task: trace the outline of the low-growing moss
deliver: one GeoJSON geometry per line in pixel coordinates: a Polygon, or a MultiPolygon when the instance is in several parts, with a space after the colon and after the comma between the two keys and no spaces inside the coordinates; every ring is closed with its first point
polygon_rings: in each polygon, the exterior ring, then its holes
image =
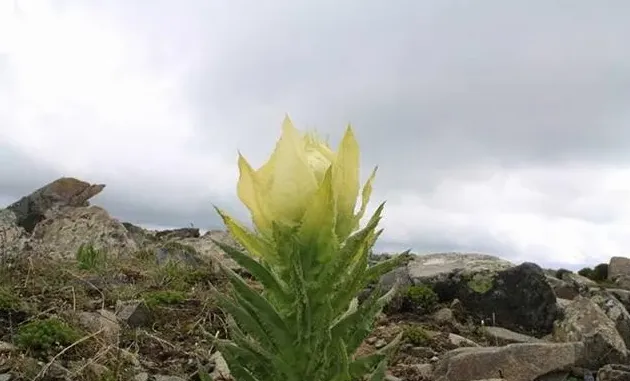
{"type": "Polygon", "coordinates": [[[183,302],[186,298],[184,293],[177,291],[163,290],[165,291],[154,291],[145,293],[144,297],[146,304],[150,307],[161,305],[177,304],[183,302]]]}
{"type": "Polygon", "coordinates": [[[23,349],[35,351],[46,351],[57,346],[67,346],[78,340],[81,336],[80,332],[63,321],[55,317],[42,320],[35,320],[25,324],[19,328],[15,338],[16,344],[23,349]]]}
{"type": "Polygon", "coordinates": [[[15,310],[19,309],[20,299],[10,288],[6,287],[0,287],[0,310],[15,310]]]}
{"type": "Polygon", "coordinates": [[[467,283],[468,287],[475,292],[483,294],[491,290],[494,285],[494,277],[492,274],[476,273],[470,279],[467,283]]]}
{"type": "Polygon", "coordinates": [[[411,344],[415,346],[425,346],[429,343],[430,339],[429,335],[425,329],[419,326],[415,325],[409,325],[404,327],[403,332],[403,339],[411,344]]]}

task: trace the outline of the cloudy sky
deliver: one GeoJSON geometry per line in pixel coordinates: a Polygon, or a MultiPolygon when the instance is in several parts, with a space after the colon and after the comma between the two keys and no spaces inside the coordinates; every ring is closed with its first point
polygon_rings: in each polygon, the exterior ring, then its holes
{"type": "Polygon", "coordinates": [[[0,0],[0,205],[7,204],[64,174],[108,186],[92,203],[106,207],[114,217],[146,226],[220,228],[212,207],[213,202],[245,220],[248,214],[235,197],[237,149],[258,167],[276,143],[284,114],[288,113],[299,128],[317,128],[337,143],[347,123],[352,123],[362,148],[365,172],[380,165],[373,202],[388,200],[379,250],[452,251],[488,252],[511,260],[574,268],[630,253],[630,33],[630,1],[551,0],[505,1],[395,0],[316,0],[186,0],[93,0],[0,0]]]}

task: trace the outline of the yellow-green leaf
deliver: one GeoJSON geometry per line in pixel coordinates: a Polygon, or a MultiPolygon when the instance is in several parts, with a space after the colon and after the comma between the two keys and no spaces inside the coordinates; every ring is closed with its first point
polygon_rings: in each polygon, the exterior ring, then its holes
{"type": "Polygon", "coordinates": [[[359,146],[356,140],[351,127],[349,125],[340,144],[336,160],[333,165],[333,187],[337,203],[337,225],[336,230],[339,237],[342,240],[348,237],[356,227],[354,213],[360,186],[359,182],[360,172],[360,157],[359,146]]]}
{"type": "Polygon", "coordinates": [[[237,194],[239,198],[249,210],[251,214],[253,222],[260,232],[265,233],[269,232],[271,228],[271,223],[272,217],[268,209],[265,201],[262,197],[264,191],[261,186],[255,172],[245,158],[239,152],[238,165],[240,174],[237,186],[237,194]]]}

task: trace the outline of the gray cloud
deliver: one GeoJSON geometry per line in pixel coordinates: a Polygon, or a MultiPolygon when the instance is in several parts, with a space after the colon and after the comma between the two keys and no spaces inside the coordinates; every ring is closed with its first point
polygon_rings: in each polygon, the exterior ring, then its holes
{"type": "Polygon", "coordinates": [[[625,128],[628,119],[627,104],[630,99],[630,53],[623,46],[630,29],[623,15],[630,10],[628,3],[612,2],[610,8],[595,7],[585,1],[571,2],[571,12],[547,2],[510,3],[491,1],[473,6],[452,2],[402,2],[396,8],[369,2],[345,2],[341,7],[325,2],[303,7],[301,12],[288,6],[282,15],[265,16],[241,27],[223,60],[217,60],[211,44],[199,46],[201,63],[189,79],[191,101],[198,105],[200,120],[212,120],[218,113],[232,119],[231,130],[234,140],[251,151],[258,148],[250,137],[259,120],[270,120],[266,110],[282,108],[330,133],[349,120],[355,124],[370,164],[379,162],[386,177],[404,187],[433,186],[442,176],[476,171],[492,165],[515,167],[563,163],[628,163],[630,129],[625,128]],[[396,168],[402,161],[413,166],[413,175],[402,175],[396,168]]]}
{"type": "MultiPolygon", "coordinates": [[[[90,3],[58,0],[54,3],[59,12],[82,11],[105,25],[115,25],[149,63],[148,71],[171,74],[179,83],[172,91],[186,104],[195,134],[184,150],[200,157],[209,152],[232,162],[237,149],[259,164],[272,149],[285,111],[302,127],[316,127],[336,141],[344,124],[352,122],[363,149],[365,172],[376,164],[380,166],[377,188],[378,197],[389,199],[400,193],[415,194],[423,207],[443,217],[433,230],[400,240],[382,239],[381,247],[413,247],[420,251],[474,250],[518,256],[523,250],[537,252],[539,257],[551,257],[554,249],[536,243],[516,245],[512,240],[482,225],[471,227],[481,213],[487,221],[499,221],[502,216],[530,214],[559,225],[577,221],[597,229],[623,223],[630,195],[620,186],[609,188],[609,171],[624,171],[630,163],[630,112],[630,52],[626,47],[630,29],[627,19],[630,3],[612,0],[596,4],[590,1],[467,2],[403,0],[393,3],[364,0],[304,2],[277,0],[265,3],[243,0],[226,3],[199,0],[178,4],[164,0],[131,2],[119,0],[90,3]],[[505,183],[517,175],[522,196],[509,195],[505,183]],[[493,189],[465,190],[466,184],[492,183],[493,189]],[[459,218],[474,222],[462,225],[459,218]]],[[[108,183],[108,188],[95,199],[119,218],[145,224],[219,227],[211,203],[217,203],[246,218],[233,193],[200,190],[198,178],[184,184],[150,183],[159,176],[149,177],[94,168],[94,182],[108,183]]],[[[0,195],[22,195],[55,177],[60,171],[33,160],[27,153],[0,149],[0,195]]],[[[4,72],[0,56],[0,84],[11,79],[4,72]]],[[[185,176],[195,177],[208,175],[190,170],[185,176]]]]}

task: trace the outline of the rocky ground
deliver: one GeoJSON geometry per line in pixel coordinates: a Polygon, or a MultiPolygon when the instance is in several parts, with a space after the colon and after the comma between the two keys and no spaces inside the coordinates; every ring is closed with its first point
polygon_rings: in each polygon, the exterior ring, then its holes
{"type": "MultiPolygon", "coordinates": [[[[104,209],[89,205],[88,199],[104,190],[104,185],[92,185],[73,178],[63,178],[45,186],[0,211],[0,381],[37,380],[171,380],[200,380],[199,369],[208,371],[216,380],[229,379],[229,372],[220,354],[211,347],[209,336],[225,336],[225,315],[215,307],[210,290],[226,286],[215,266],[219,261],[239,270],[222,255],[211,239],[232,243],[225,231],[211,231],[201,236],[198,229],[188,228],[166,231],[150,231],[112,218],[104,209]]],[[[533,263],[516,265],[495,257],[479,254],[443,253],[410,257],[408,263],[379,280],[386,287],[397,282],[404,286],[379,318],[372,334],[358,350],[362,355],[383,347],[402,330],[404,340],[390,365],[388,380],[471,381],[475,380],[546,381],[577,380],[630,381],[630,258],[612,258],[609,263],[576,274],[565,270],[546,270],[533,263]]],[[[373,256],[374,263],[384,256],[373,256]]]]}

